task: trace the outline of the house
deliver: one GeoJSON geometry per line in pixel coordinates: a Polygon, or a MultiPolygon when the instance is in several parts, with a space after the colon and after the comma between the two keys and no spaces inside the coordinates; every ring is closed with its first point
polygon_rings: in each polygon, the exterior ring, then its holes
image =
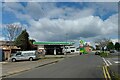
{"type": "Polygon", "coordinates": [[[14,46],[14,42],[12,41],[0,41],[0,48],[1,52],[0,55],[2,56],[2,60],[8,60],[10,58],[11,54],[11,53],[15,53],[17,51],[21,49],[16,46],[14,46]]]}

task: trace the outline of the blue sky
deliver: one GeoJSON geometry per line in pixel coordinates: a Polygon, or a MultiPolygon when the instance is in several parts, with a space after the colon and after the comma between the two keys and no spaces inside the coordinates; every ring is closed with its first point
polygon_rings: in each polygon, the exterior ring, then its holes
{"type": "Polygon", "coordinates": [[[38,41],[65,41],[65,34],[68,33],[68,41],[77,41],[80,39],[84,39],[87,41],[93,41],[97,38],[105,37],[109,37],[113,39],[117,39],[118,21],[118,6],[117,2],[16,2],[7,2],[2,4],[2,25],[18,23],[25,28],[26,28],[30,35],[30,38],[32,38],[38,41]]]}

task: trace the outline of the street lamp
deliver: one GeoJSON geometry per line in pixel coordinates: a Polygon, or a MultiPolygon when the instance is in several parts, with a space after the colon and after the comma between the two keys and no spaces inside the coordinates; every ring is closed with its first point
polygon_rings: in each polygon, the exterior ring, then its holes
{"type": "MultiPolygon", "coordinates": [[[[67,39],[68,33],[66,33],[66,46],[67,44],[67,39]]],[[[66,51],[65,57],[67,57],[67,47],[66,48],[65,47],[66,51]]]]}

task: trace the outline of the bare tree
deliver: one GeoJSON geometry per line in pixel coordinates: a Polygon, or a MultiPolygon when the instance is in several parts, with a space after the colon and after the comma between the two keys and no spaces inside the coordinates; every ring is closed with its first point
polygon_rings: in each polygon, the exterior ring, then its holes
{"type": "Polygon", "coordinates": [[[3,36],[9,41],[10,53],[9,55],[8,53],[8,60],[9,60],[11,53],[12,41],[14,41],[21,32],[22,31],[22,27],[18,24],[8,24],[4,26],[3,27],[3,36]]]}
{"type": "Polygon", "coordinates": [[[111,40],[106,38],[102,38],[100,39],[96,39],[95,42],[101,49],[105,49],[103,48],[107,46],[107,45],[111,40]]]}
{"type": "Polygon", "coordinates": [[[4,30],[3,34],[7,40],[12,41],[15,39],[16,39],[17,36],[21,33],[22,29],[22,27],[18,24],[8,24],[4,26],[4,28],[3,32],[4,30]]]}

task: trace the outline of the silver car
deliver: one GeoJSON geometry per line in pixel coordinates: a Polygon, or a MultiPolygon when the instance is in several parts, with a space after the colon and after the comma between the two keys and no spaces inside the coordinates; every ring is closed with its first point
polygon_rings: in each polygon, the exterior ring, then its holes
{"type": "Polygon", "coordinates": [[[32,61],[39,58],[38,57],[38,56],[36,51],[20,51],[16,53],[12,56],[11,56],[10,60],[13,62],[17,61],[18,60],[28,60],[32,61]]]}

